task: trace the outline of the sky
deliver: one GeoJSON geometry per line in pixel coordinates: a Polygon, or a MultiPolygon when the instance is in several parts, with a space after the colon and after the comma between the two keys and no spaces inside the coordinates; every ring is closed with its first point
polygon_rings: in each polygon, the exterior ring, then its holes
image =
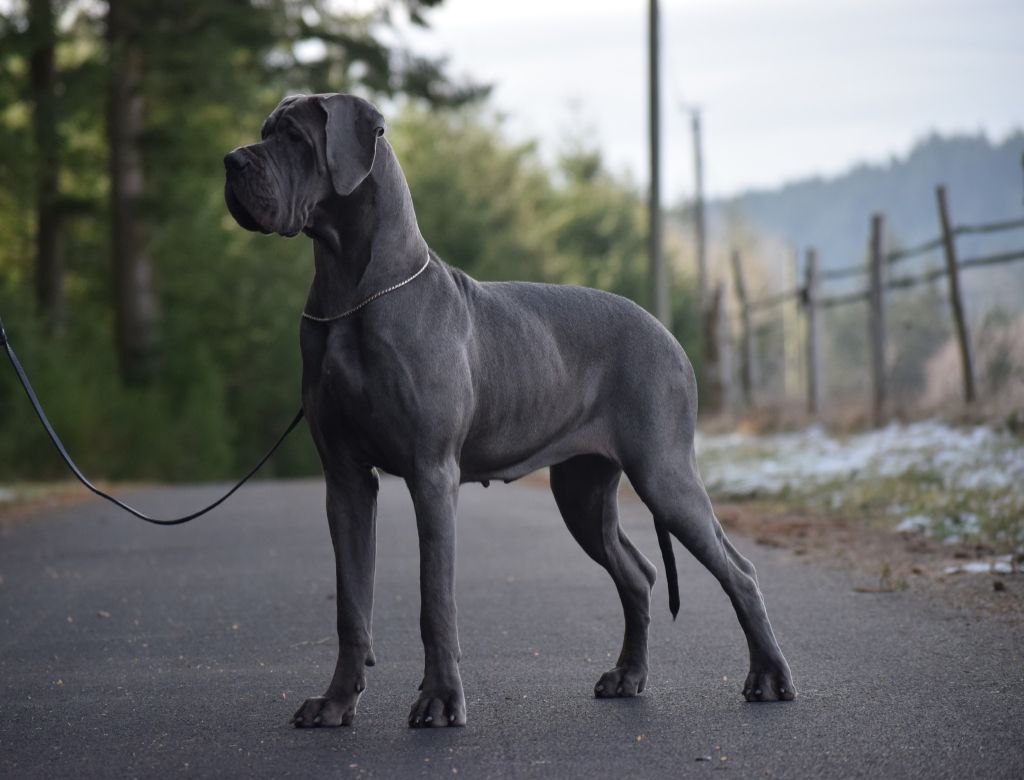
{"type": "MultiPolygon", "coordinates": [[[[985,133],[997,141],[1024,124],[1024,0],[661,0],[663,179],[666,205],[692,195],[693,167],[689,123],[683,104],[699,106],[704,117],[706,190],[717,197],[752,188],[769,188],[794,179],[839,173],[860,162],[882,162],[908,151],[913,142],[929,132],[985,133]]],[[[647,184],[647,3],[642,0],[448,0],[430,14],[430,31],[403,27],[400,36],[418,52],[448,54],[452,73],[495,85],[491,103],[508,115],[508,133],[514,138],[538,138],[544,155],[551,159],[573,133],[600,146],[613,171],[628,172],[641,187],[647,184]]]]}

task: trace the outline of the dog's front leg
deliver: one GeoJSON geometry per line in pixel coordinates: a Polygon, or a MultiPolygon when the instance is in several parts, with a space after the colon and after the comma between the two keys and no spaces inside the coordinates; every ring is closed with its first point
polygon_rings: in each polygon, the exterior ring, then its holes
{"type": "Polygon", "coordinates": [[[325,467],[327,490],[327,512],[336,565],[337,595],[337,627],[339,639],[339,654],[333,678],[324,695],[307,699],[295,714],[291,722],[299,727],[313,727],[351,725],[359,699],[365,687],[365,667],[375,664],[371,644],[371,625],[375,556],[375,517],[378,480],[376,473],[368,467],[349,464],[342,466],[332,463],[325,467]]]}
{"type": "Polygon", "coordinates": [[[421,633],[425,655],[425,668],[419,696],[411,708],[408,722],[411,727],[463,726],[466,721],[466,706],[458,665],[460,654],[456,621],[455,586],[455,520],[459,483],[459,470],[453,461],[435,468],[421,471],[408,481],[415,509],[420,551],[421,633]]]}

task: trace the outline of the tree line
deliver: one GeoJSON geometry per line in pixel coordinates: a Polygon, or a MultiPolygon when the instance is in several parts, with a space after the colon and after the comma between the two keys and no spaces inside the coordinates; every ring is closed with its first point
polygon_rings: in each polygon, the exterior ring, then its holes
{"type": "MultiPolygon", "coordinates": [[[[394,25],[399,13],[424,26],[437,0],[393,0],[365,13],[344,13],[334,2],[280,0],[34,0],[10,5],[0,18],[0,312],[59,430],[86,468],[111,478],[201,479],[229,476],[249,463],[284,425],[298,398],[297,318],[313,273],[308,239],[270,240],[235,227],[222,203],[224,152],[256,139],[261,121],[287,92],[355,91],[383,104],[391,121],[388,134],[406,171],[424,235],[442,257],[481,279],[520,279],[581,283],[612,290],[646,303],[645,214],[641,195],[630,181],[609,172],[599,153],[580,138],[568,138],[556,163],[545,163],[533,142],[512,142],[488,101],[488,86],[451,76],[443,59],[424,57],[395,43],[394,25]]],[[[56,476],[61,470],[11,380],[0,381],[0,402],[13,411],[0,421],[0,478],[56,476]]],[[[313,473],[317,462],[308,441],[299,436],[270,465],[280,475],[313,473]]],[[[688,284],[676,284],[677,336],[692,341],[688,284]]]]}

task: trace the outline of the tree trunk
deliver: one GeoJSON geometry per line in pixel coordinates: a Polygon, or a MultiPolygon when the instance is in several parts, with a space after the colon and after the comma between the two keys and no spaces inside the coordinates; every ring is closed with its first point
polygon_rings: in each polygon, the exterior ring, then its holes
{"type": "Polygon", "coordinates": [[[55,59],[56,30],[53,0],[31,0],[29,33],[31,38],[30,79],[33,110],[33,129],[35,153],[36,225],[35,295],[37,311],[51,330],[60,330],[64,315],[63,267],[60,242],[59,188],[59,143],[55,91],[56,74],[55,59]]]}
{"type": "Polygon", "coordinates": [[[110,55],[110,69],[108,89],[108,132],[111,197],[111,216],[115,309],[115,334],[121,377],[127,384],[143,383],[153,371],[159,317],[158,299],[153,263],[146,250],[142,208],[144,189],[144,172],[139,144],[144,125],[144,103],[142,91],[143,51],[139,36],[141,28],[138,4],[130,0],[110,0],[107,21],[107,32],[110,55]]]}

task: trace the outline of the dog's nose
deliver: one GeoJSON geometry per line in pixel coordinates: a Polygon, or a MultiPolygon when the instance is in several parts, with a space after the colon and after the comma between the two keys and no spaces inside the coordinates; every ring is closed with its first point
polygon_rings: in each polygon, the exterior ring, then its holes
{"type": "Polygon", "coordinates": [[[225,156],[224,161],[225,168],[228,172],[242,170],[248,163],[248,158],[240,149],[236,149],[225,156]]]}

